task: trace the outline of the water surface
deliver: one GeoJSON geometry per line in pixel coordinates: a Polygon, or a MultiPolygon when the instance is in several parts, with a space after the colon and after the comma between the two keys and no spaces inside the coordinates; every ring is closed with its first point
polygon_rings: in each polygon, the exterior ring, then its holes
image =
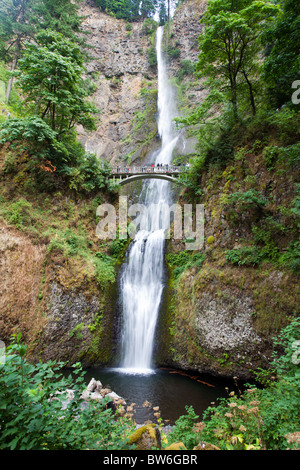
{"type": "Polygon", "coordinates": [[[204,375],[195,374],[190,376],[184,375],[178,371],[157,369],[152,371],[147,374],[130,374],[118,369],[104,369],[92,368],[87,370],[85,378],[87,382],[93,377],[101,382],[104,387],[108,387],[126,400],[127,405],[135,404],[134,408],[135,412],[134,417],[135,421],[139,424],[143,423],[148,420],[155,421],[153,408],[158,406],[161,413],[161,417],[166,424],[173,424],[181,415],[186,413],[186,406],[192,406],[195,412],[201,420],[203,411],[213,402],[217,402],[217,398],[227,397],[228,393],[224,387],[229,387],[229,391],[234,390],[234,385],[232,381],[220,379],[204,375]]]}

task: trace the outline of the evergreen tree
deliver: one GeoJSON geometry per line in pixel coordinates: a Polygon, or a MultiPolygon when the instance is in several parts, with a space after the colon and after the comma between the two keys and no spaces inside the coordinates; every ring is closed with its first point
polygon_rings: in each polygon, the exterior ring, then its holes
{"type": "Polygon", "coordinates": [[[36,0],[33,4],[33,20],[36,24],[38,30],[43,29],[50,29],[62,33],[64,37],[71,39],[76,42],[81,42],[82,40],[79,34],[81,32],[80,25],[81,27],[82,18],[79,14],[79,6],[82,0],[36,0]]]}
{"type": "Polygon", "coordinates": [[[164,0],[161,0],[159,4],[159,22],[160,26],[164,25],[168,20],[167,12],[165,2],[164,0]]]}
{"type": "Polygon", "coordinates": [[[140,4],[140,15],[143,19],[144,18],[152,17],[155,13],[157,5],[157,1],[155,0],[142,0],[140,4]]]}
{"type": "Polygon", "coordinates": [[[119,19],[124,19],[128,21],[133,21],[141,19],[148,18],[154,15],[157,7],[157,0],[95,0],[96,4],[101,10],[113,15],[119,19]]]}

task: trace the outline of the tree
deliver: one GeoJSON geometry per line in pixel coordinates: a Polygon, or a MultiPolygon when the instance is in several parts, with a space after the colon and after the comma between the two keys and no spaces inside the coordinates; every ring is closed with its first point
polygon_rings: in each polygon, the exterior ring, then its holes
{"type": "Polygon", "coordinates": [[[257,0],[209,0],[207,10],[200,21],[205,25],[205,31],[199,38],[199,60],[196,67],[199,75],[208,77],[212,80],[219,80],[224,91],[232,105],[233,113],[236,119],[238,114],[238,93],[240,84],[244,82],[247,84],[253,115],[256,111],[252,80],[253,75],[257,67],[258,53],[261,48],[261,36],[264,27],[274,16],[278,10],[276,6],[268,2],[257,0]]]}
{"type": "Polygon", "coordinates": [[[80,30],[81,18],[78,14],[79,2],[82,0],[2,0],[0,8],[0,35],[1,53],[2,57],[12,62],[11,69],[12,73],[7,86],[6,95],[6,100],[8,103],[13,82],[14,72],[17,67],[18,61],[22,54],[26,42],[34,39],[36,34],[42,29],[51,29],[60,32],[65,36],[77,42],[82,42],[78,34],[80,30]]]}
{"type": "Polygon", "coordinates": [[[64,37],[71,39],[75,42],[81,43],[84,40],[79,36],[82,18],[79,14],[79,5],[83,0],[38,0],[33,3],[33,11],[34,15],[33,20],[37,25],[38,30],[43,29],[50,29],[62,33],[64,37]]]}
{"type": "Polygon", "coordinates": [[[83,58],[80,47],[60,34],[49,30],[45,30],[36,35],[36,43],[28,44],[23,57],[19,61],[18,83],[26,97],[25,102],[34,107],[34,113],[46,121],[57,134],[58,139],[67,135],[76,124],[80,124],[89,129],[94,129],[94,121],[91,114],[97,110],[85,100],[87,94],[82,86],[83,58]]]}
{"type": "Polygon", "coordinates": [[[159,23],[160,25],[164,25],[168,20],[167,12],[165,2],[164,0],[160,0],[159,5],[159,23]]]}
{"type": "Polygon", "coordinates": [[[156,8],[157,4],[157,0],[99,0],[95,0],[97,5],[101,10],[113,15],[120,19],[124,19],[128,21],[134,21],[143,18],[148,18],[154,15],[156,8]]]}
{"type": "MultiPolygon", "coordinates": [[[[4,0],[4,1],[0,8],[0,22],[1,28],[0,33],[2,41],[2,56],[6,57],[11,56],[12,60],[11,73],[15,71],[21,52],[23,46],[24,40],[28,40],[30,36],[34,35],[34,28],[32,25],[31,8],[32,0],[4,0]]],[[[6,93],[6,100],[8,103],[11,91],[13,79],[13,75],[12,74],[8,82],[6,93]]]]}
{"type": "Polygon", "coordinates": [[[265,38],[268,49],[268,53],[264,65],[264,75],[272,98],[276,107],[279,107],[291,100],[291,91],[292,83],[299,78],[300,62],[300,3],[296,0],[285,0],[280,14],[277,21],[266,31],[265,38]]]}

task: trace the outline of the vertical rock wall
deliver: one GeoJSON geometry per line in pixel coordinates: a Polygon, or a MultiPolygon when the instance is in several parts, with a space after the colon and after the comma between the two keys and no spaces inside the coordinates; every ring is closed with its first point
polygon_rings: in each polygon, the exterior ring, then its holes
{"type": "Polygon", "coordinates": [[[153,37],[143,32],[143,23],[131,23],[129,28],[124,20],[119,20],[107,15],[91,4],[86,2],[82,10],[82,14],[85,18],[83,25],[86,34],[91,60],[86,64],[87,76],[95,90],[90,98],[99,110],[97,118],[97,130],[89,133],[79,128],[80,139],[87,150],[114,164],[124,161],[125,163],[144,158],[155,144],[155,137],[157,132],[155,116],[156,108],[156,70],[150,66],[147,51],[152,45],[153,37]]]}

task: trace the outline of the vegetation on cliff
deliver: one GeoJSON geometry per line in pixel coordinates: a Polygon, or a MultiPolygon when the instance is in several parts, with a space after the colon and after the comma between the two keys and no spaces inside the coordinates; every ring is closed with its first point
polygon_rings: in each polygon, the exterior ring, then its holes
{"type": "MultiPolygon", "coordinates": [[[[211,0],[201,21],[205,27],[199,37],[199,60],[194,74],[210,92],[200,105],[176,120],[188,133],[197,138],[197,146],[193,155],[189,155],[191,166],[189,174],[182,179],[187,189],[182,193],[182,202],[205,204],[205,236],[203,250],[205,257],[201,268],[195,264],[184,266],[184,260],[177,256],[182,247],[170,242],[168,260],[176,284],[170,307],[173,312],[169,325],[170,350],[175,362],[187,368],[199,364],[224,374],[255,370],[262,358],[256,358],[256,352],[263,348],[267,365],[269,359],[271,338],[299,314],[299,296],[297,287],[299,278],[299,182],[297,177],[299,168],[299,102],[295,88],[298,76],[295,67],[299,58],[299,37],[294,27],[299,19],[299,5],[292,1],[280,3],[270,2],[211,0]],[[254,332],[258,334],[264,344],[251,351],[236,344],[236,351],[230,350],[229,332],[227,345],[223,344],[224,328],[220,331],[219,342],[224,346],[218,351],[205,344],[202,328],[210,310],[216,313],[231,312],[230,317],[237,324],[239,314],[235,299],[239,301],[248,317],[254,332]],[[298,54],[293,47],[288,49],[280,36],[282,29],[287,36],[291,35],[298,44],[298,54]],[[275,86],[273,76],[281,77],[279,88],[275,86]]],[[[214,335],[218,336],[215,323],[214,335]]],[[[255,344],[249,340],[248,346],[255,344]]]]}
{"type": "Polygon", "coordinates": [[[163,24],[165,23],[168,17],[168,10],[164,0],[94,0],[96,5],[103,11],[109,14],[114,16],[119,19],[124,19],[130,22],[137,21],[153,17],[158,9],[159,15],[160,23],[163,24]]]}
{"type": "Polygon", "coordinates": [[[17,288],[17,276],[10,279],[10,288],[3,293],[1,317],[2,340],[8,341],[12,332],[21,332],[32,356],[51,358],[56,356],[52,343],[42,340],[48,336],[61,345],[60,358],[72,362],[84,358],[91,361],[107,362],[111,352],[111,308],[112,286],[116,280],[117,258],[109,253],[109,247],[101,245],[95,234],[97,206],[106,200],[113,201],[114,187],[107,177],[110,173],[109,164],[96,158],[94,154],[87,153],[77,137],[78,125],[95,130],[94,115],[100,111],[89,103],[90,82],[84,79],[85,44],[80,26],[81,19],[78,13],[78,2],[43,1],[39,2],[23,1],[15,2],[7,1],[1,8],[0,24],[2,33],[1,38],[2,57],[1,70],[2,85],[11,92],[2,97],[0,172],[1,170],[1,193],[2,243],[7,265],[3,266],[2,276],[17,269],[21,259],[23,276],[28,272],[33,284],[23,289],[17,288]],[[10,78],[5,62],[14,59],[13,70],[10,78]],[[12,258],[6,249],[9,237],[13,237],[12,258]],[[22,242],[26,244],[26,257],[22,256],[19,247],[22,242]],[[70,312],[75,305],[80,317],[75,319],[70,312]],[[35,316],[35,329],[30,332],[31,315],[35,316]],[[13,51],[19,40],[21,46],[13,51]],[[30,293],[31,301],[24,301],[30,293]],[[103,348],[97,347],[101,340],[103,348]]]}

